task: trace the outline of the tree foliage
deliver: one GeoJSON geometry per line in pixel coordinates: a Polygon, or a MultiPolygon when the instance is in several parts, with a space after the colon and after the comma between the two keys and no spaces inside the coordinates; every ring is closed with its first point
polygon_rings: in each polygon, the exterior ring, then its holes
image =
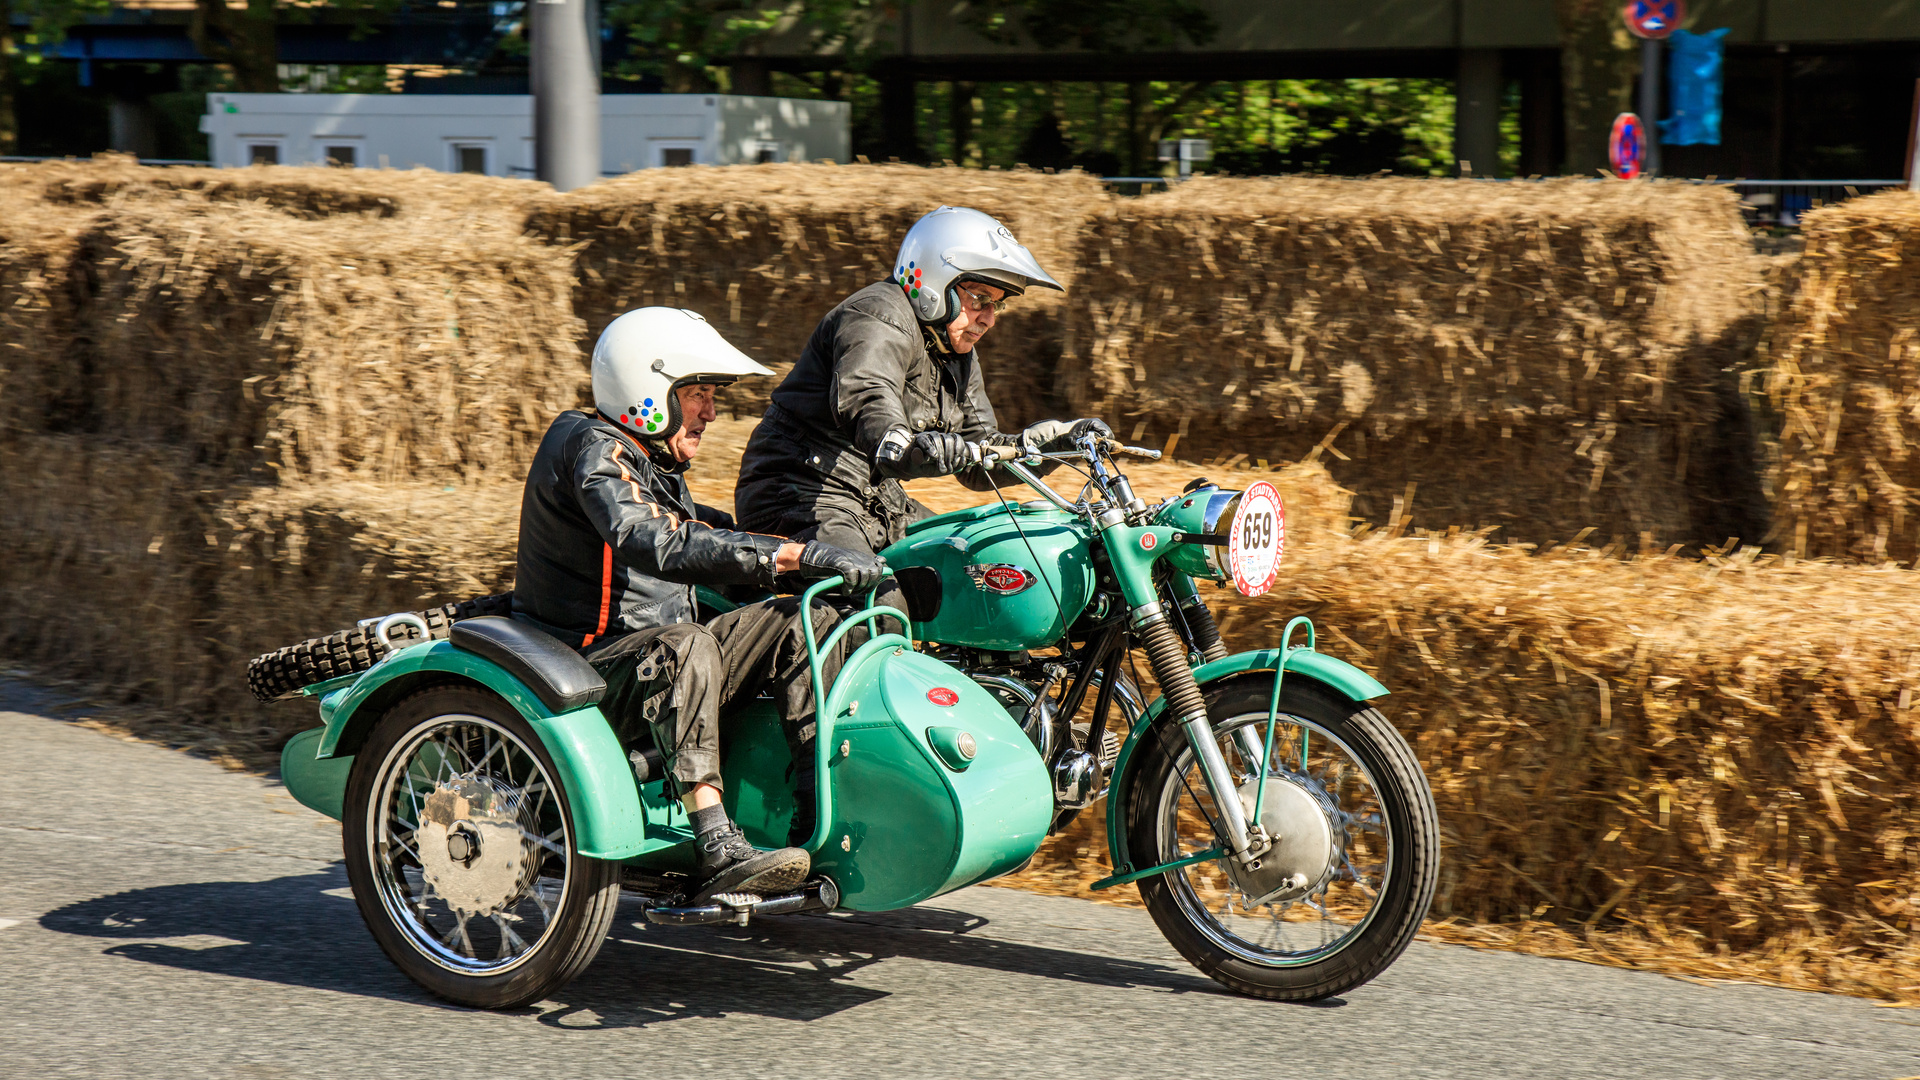
{"type": "Polygon", "coordinates": [[[1191,0],[977,0],[960,9],[961,22],[991,40],[1007,44],[1030,42],[1044,49],[1074,48],[1099,52],[1122,52],[1207,44],[1219,30],[1211,14],[1191,0]]]}
{"type": "Polygon", "coordinates": [[[0,0],[0,154],[16,153],[18,141],[18,123],[15,111],[16,89],[24,79],[31,79],[47,58],[47,53],[61,43],[67,30],[90,15],[105,13],[110,7],[109,0],[0,0]],[[16,39],[14,25],[16,17],[24,17],[26,28],[16,39]]]}

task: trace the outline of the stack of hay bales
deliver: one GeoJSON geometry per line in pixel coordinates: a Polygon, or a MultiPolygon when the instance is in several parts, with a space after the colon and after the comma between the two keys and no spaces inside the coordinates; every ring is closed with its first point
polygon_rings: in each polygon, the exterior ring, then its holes
{"type": "Polygon", "coordinates": [[[1564,182],[1537,184],[1288,178],[1195,180],[1167,194],[1115,204],[1088,228],[1062,372],[1075,412],[1108,416],[1123,437],[1173,441],[1186,456],[1243,453],[1275,460],[1330,456],[1334,478],[1357,493],[1356,513],[1375,524],[1431,528],[1499,526],[1506,541],[1565,541],[1592,527],[1627,544],[1723,543],[1730,534],[1757,540],[1764,513],[1736,365],[1759,335],[1752,291],[1761,274],[1730,193],[1700,186],[1564,182]]]}
{"type": "MultiPolygon", "coordinates": [[[[1364,667],[1392,690],[1378,705],[1411,742],[1435,793],[1445,846],[1434,916],[1487,924],[1558,925],[1568,953],[1616,963],[1652,959],[1693,974],[1742,976],[1912,1001],[1920,970],[1920,789],[1920,662],[1909,628],[1920,603],[1920,572],[1755,558],[1755,549],[1700,561],[1654,556],[1622,561],[1583,547],[1535,555],[1470,536],[1399,538],[1378,534],[1313,546],[1288,566],[1275,593],[1255,601],[1209,591],[1232,648],[1271,647],[1292,615],[1314,617],[1321,649],[1364,667]],[[1597,929],[1624,930],[1602,946],[1576,936],[1597,929]]],[[[1105,837],[1095,820],[1052,840],[1030,875],[1041,887],[1082,894],[1100,876],[1105,837]]]]}
{"type": "MultiPolygon", "coordinates": [[[[269,714],[245,694],[243,669],[248,656],[370,615],[499,590],[510,576],[519,485],[530,452],[554,414],[581,403],[586,391],[568,254],[520,234],[523,214],[502,213],[526,185],[464,177],[406,177],[392,213],[320,216],[324,196],[299,203],[212,198],[202,190],[146,181],[152,172],[108,162],[106,180],[132,180],[90,199],[41,199],[0,213],[0,308],[61,311],[5,371],[8,468],[0,472],[0,498],[21,508],[20,525],[0,555],[0,599],[23,616],[0,628],[0,649],[45,669],[89,679],[110,693],[209,716],[215,741],[297,721],[269,714]],[[492,551],[481,557],[456,537],[492,551]]],[[[342,205],[381,178],[292,169],[280,188],[323,193],[328,179],[343,177],[342,205]]],[[[69,186],[86,166],[63,166],[69,186]]]]}
{"type": "Polygon", "coordinates": [[[1775,543],[1796,555],[1913,563],[1920,558],[1920,324],[1920,195],[1899,190],[1808,213],[1802,222],[1806,246],[1799,267],[1800,280],[1775,335],[1770,397],[1780,422],[1778,474],[1775,482],[1775,543]]]}
{"type": "MultiPolygon", "coordinates": [[[[692,308],[706,317],[731,341],[776,371],[776,377],[742,383],[724,393],[722,407],[740,417],[760,417],[772,388],[791,366],[820,318],[854,291],[893,276],[895,257],[906,231],[920,216],[941,205],[971,206],[999,218],[1058,281],[1074,290],[1081,223],[1110,201],[1096,179],[1077,172],[1059,175],[900,166],[764,165],[713,170],[647,170],[543,201],[529,218],[529,230],[558,245],[578,245],[576,309],[586,323],[582,343],[586,348],[611,319],[635,307],[658,305],[692,308]]],[[[1033,290],[1017,302],[980,348],[989,388],[1004,427],[1039,418],[1056,402],[1051,376],[1059,351],[1064,298],[1049,290],[1033,290]]]]}

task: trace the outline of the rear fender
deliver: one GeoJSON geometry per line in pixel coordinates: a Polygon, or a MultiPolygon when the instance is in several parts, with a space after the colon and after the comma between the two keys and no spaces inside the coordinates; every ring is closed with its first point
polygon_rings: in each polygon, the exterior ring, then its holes
{"type": "MultiPolygon", "coordinates": [[[[1106,806],[1111,864],[1117,875],[1132,872],[1126,861],[1125,799],[1131,781],[1134,752],[1167,707],[1164,696],[1151,702],[1131,729],[1116,758],[1106,806]]],[[[1306,648],[1287,649],[1284,665],[1288,678],[1307,678],[1357,703],[1389,695],[1388,689],[1370,675],[1343,660],[1306,648]]],[[[1278,648],[1241,652],[1194,668],[1195,680],[1204,691],[1210,684],[1250,672],[1273,671],[1282,652],[1278,648]]]]}
{"type": "MultiPolygon", "coordinates": [[[[416,690],[437,684],[466,682],[481,685],[511,704],[536,731],[553,761],[573,811],[580,854],[595,858],[624,859],[640,854],[645,846],[645,821],[629,760],[603,714],[594,705],[555,715],[529,687],[494,663],[442,640],[410,646],[397,651],[347,685],[323,695],[319,706],[325,726],[311,745],[317,759],[346,759],[358,752],[372,726],[389,706],[416,690]]],[[[324,812],[342,805],[339,795],[329,800],[316,792],[312,801],[301,795],[299,800],[324,812]]],[[[339,769],[339,783],[344,789],[345,769],[339,769]]]]}

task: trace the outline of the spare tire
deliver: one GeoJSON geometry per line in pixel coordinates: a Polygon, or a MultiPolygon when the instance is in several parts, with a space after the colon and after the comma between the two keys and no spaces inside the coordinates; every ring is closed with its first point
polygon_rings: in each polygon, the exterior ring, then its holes
{"type": "MultiPolygon", "coordinates": [[[[271,701],[294,696],[304,687],[368,669],[381,659],[385,652],[368,626],[351,628],[278,649],[250,660],[247,675],[249,689],[258,700],[271,701]]],[[[426,622],[432,639],[446,639],[453,622],[481,616],[511,614],[513,595],[509,592],[447,604],[414,613],[426,622]]],[[[389,632],[389,640],[397,646],[419,640],[418,627],[403,623],[389,632]]]]}

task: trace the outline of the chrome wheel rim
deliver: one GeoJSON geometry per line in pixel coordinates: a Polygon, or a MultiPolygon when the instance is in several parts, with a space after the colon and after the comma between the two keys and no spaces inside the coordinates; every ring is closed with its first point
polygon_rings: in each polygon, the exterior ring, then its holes
{"type": "Polygon", "coordinates": [[[573,870],[569,829],[551,778],[527,744],[496,722],[473,714],[445,714],[422,721],[397,741],[380,765],[370,807],[367,843],[378,898],[387,916],[414,949],[440,967],[464,975],[497,975],[521,966],[549,940],[573,870]]]}
{"type": "MultiPolygon", "coordinates": [[[[1377,914],[1392,875],[1393,840],[1373,775],[1346,743],[1309,719],[1282,712],[1275,726],[1272,758],[1266,775],[1295,785],[1325,808],[1336,848],[1331,875],[1301,897],[1255,905],[1235,884],[1223,860],[1197,863],[1164,875],[1176,903],[1197,929],[1218,947],[1247,962],[1269,967],[1292,967],[1324,961],[1356,942],[1377,914]]],[[[1161,796],[1157,814],[1160,859],[1167,863],[1219,845],[1210,823],[1217,815],[1191,746],[1182,746],[1161,796]]],[[[1237,786],[1254,781],[1265,742],[1265,712],[1236,715],[1214,728],[1237,786]]]]}

